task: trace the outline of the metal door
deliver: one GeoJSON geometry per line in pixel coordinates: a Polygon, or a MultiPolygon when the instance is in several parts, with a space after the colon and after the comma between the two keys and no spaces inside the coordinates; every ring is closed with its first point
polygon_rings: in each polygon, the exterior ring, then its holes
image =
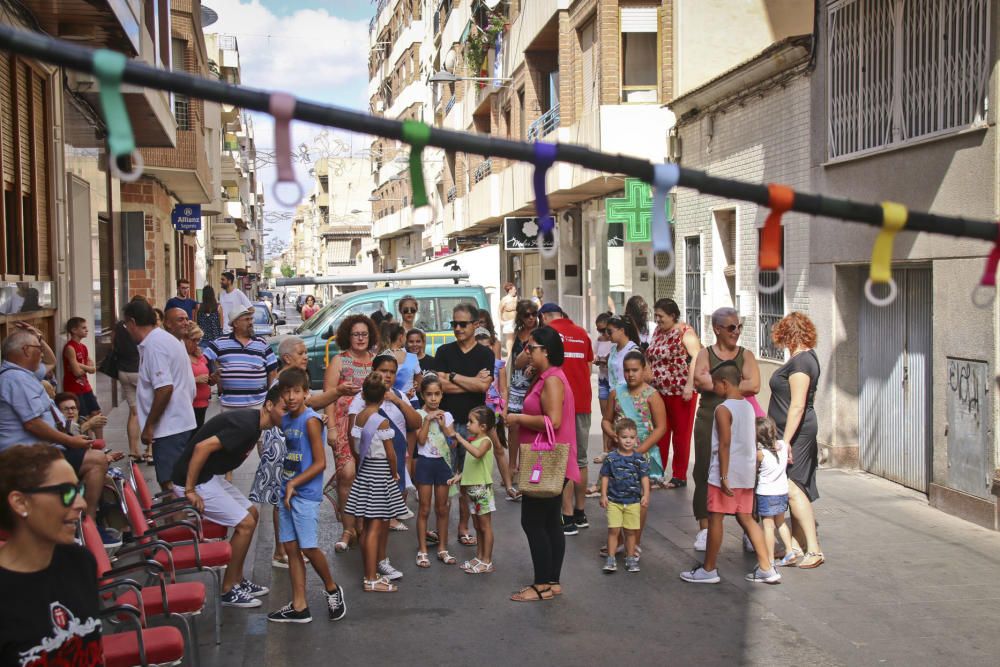
{"type": "Polygon", "coordinates": [[[860,379],[859,422],[860,458],[862,469],[926,493],[930,475],[932,334],[930,315],[933,311],[931,270],[927,269],[893,270],[899,292],[895,302],[885,307],[872,306],[862,294],[859,330],[859,375],[860,379]]]}

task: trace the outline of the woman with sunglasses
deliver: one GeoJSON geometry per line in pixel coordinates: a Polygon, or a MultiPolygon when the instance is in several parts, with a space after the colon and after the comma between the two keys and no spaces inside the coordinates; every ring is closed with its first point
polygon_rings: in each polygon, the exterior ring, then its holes
{"type": "MultiPolygon", "coordinates": [[[[517,304],[513,342],[509,359],[506,366],[508,374],[506,405],[506,414],[518,414],[522,412],[524,399],[531,385],[533,369],[530,364],[531,356],[527,346],[531,339],[531,334],[538,326],[538,307],[531,300],[521,300],[517,304]]],[[[519,446],[511,446],[508,452],[510,474],[516,478],[518,467],[519,446]]],[[[509,443],[519,443],[518,426],[507,422],[509,443]]]]}
{"type": "Polygon", "coordinates": [[[343,525],[342,537],[334,544],[336,553],[347,551],[351,543],[357,536],[353,517],[341,511],[346,505],[347,498],[355,477],[356,467],[349,440],[350,428],[348,410],[355,395],[359,393],[365,378],[371,373],[373,356],[371,350],[377,346],[379,339],[375,322],[363,315],[353,315],[344,319],[336,333],[336,343],[341,352],[333,358],[327,368],[324,380],[324,391],[340,389],[340,397],[326,409],[328,424],[327,440],[334,453],[336,471],[324,490],[325,495],[332,501],[336,498],[335,504],[343,525]]]}
{"type": "Polygon", "coordinates": [[[96,665],[104,664],[95,559],[87,550],[75,543],[78,523],[86,506],[83,485],[57,448],[43,444],[27,446],[18,445],[0,452],[0,527],[9,533],[9,539],[0,549],[0,626],[0,665],[55,664],[96,665]]]}
{"type": "Polygon", "coordinates": [[[606,329],[608,337],[614,344],[609,354],[607,363],[608,367],[608,380],[610,389],[614,389],[625,384],[623,368],[623,360],[628,353],[634,350],[639,350],[639,336],[630,319],[613,316],[607,320],[606,329]]]}
{"type": "Polygon", "coordinates": [[[416,322],[419,309],[419,305],[417,299],[409,294],[400,299],[397,305],[401,320],[400,324],[402,325],[405,331],[410,331],[417,328],[416,322]]]}
{"type": "Polygon", "coordinates": [[[757,394],[760,388],[760,375],[758,363],[752,352],[737,344],[743,328],[738,312],[732,308],[724,307],[712,312],[712,325],[716,340],[715,344],[701,349],[696,358],[694,372],[694,385],[701,395],[694,425],[695,461],[692,476],[695,486],[693,501],[693,510],[700,527],[694,545],[695,550],[706,551],[709,514],[707,504],[709,467],[711,462],[712,436],[715,410],[726,398],[713,392],[712,370],[724,362],[733,362],[740,371],[743,378],[738,388],[745,397],[757,394]]]}

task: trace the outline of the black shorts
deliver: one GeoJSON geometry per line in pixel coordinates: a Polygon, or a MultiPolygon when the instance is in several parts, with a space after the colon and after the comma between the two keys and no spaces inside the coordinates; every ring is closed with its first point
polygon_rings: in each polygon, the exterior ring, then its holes
{"type": "Polygon", "coordinates": [[[79,477],[82,466],[87,449],[79,448],[66,448],[63,453],[65,459],[73,468],[78,477],[79,477]]]}
{"type": "Polygon", "coordinates": [[[88,392],[86,393],[77,395],[80,405],[80,414],[85,417],[88,417],[96,412],[99,412],[101,409],[97,399],[93,392],[88,392]]]}

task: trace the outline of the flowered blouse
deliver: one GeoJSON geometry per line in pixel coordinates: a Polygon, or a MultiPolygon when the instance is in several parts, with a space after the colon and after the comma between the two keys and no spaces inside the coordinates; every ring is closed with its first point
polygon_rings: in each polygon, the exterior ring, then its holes
{"type": "Polygon", "coordinates": [[[683,337],[691,328],[687,323],[680,326],[663,333],[658,327],[652,337],[650,345],[646,353],[652,374],[652,384],[662,395],[681,395],[688,380],[690,360],[687,349],[683,342],[683,337]]]}

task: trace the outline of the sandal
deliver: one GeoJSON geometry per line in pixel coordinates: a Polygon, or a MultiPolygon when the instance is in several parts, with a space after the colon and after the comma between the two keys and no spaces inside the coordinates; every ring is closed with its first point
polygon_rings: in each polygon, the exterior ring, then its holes
{"type": "Polygon", "coordinates": [[[154,466],[154,458],[152,452],[148,452],[143,455],[143,459],[146,465],[150,466],[154,466]]]}
{"type": "Polygon", "coordinates": [[[447,565],[451,565],[457,562],[456,558],[452,555],[446,550],[441,551],[437,552],[437,558],[443,563],[447,565]]]}
{"type": "Polygon", "coordinates": [[[430,568],[430,563],[428,555],[426,552],[417,552],[416,557],[416,565],[421,568],[430,568]]]}
{"type": "Polygon", "coordinates": [[[425,535],[426,544],[435,545],[439,544],[440,540],[439,534],[435,531],[431,530],[428,530],[425,535]]]}
{"type": "Polygon", "coordinates": [[[352,530],[344,530],[340,541],[335,542],[334,548],[336,553],[342,553],[348,551],[352,542],[354,542],[356,536],[356,532],[352,530]]]}
{"type": "Polygon", "coordinates": [[[479,565],[483,563],[477,558],[470,559],[472,560],[465,561],[461,564],[460,569],[466,571],[479,565]]]}
{"type": "Polygon", "coordinates": [[[776,566],[781,567],[790,567],[795,566],[802,560],[804,553],[798,549],[790,549],[780,558],[776,557],[776,566]]]}
{"type": "Polygon", "coordinates": [[[683,488],[687,486],[686,480],[675,478],[671,478],[668,482],[663,485],[663,488],[668,489],[674,489],[683,488]]]}
{"type": "Polygon", "coordinates": [[[585,497],[589,498],[600,497],[601,493],[599,485],[590,485],[586,490],[585,497]]]}
{"type": "Polygon", "coordinates": [[[555,597],[562,595],[562,590],[560,582],[550,582],[549,588],[555,597]]]}
{"type": "Polygon", "coordinates": [[[495,569],[492,562],[484,562],[476,559],[476,563],[468,568],[463,568],[467,574],[480,574],[491,573],[495,571],[495,569]]]}
{"type": "Polygon", "coordinates": [[[398,522],[394,525],[390,525],[389,530],[395,532],[404,532],[410,530],[407,526],[401,522],[398,522]]]}
{"type": "Polygon", "coordinates": [[[510,601],[521,602],[534,602],[554,599],[555,595],[550,588],[540,588],[533,584],[523,588],[510,596],[510,601]],[[526,596],[527,590],[531,590],[535,593],[533,597],[526,596]]]}
{"type": "Polygon", "coordinates": [[[803,559],[797,567],[801,569],[813,569],[817,568],[825,562],[825,558],[822,553],[812,552],[806,552],[803,559]]]}
{"type": "Polygon", "coordinates": [[[391,583],[384,576],[374,580],[363,579],[364,592],[394,593],[398,591],[398,587],[391,583]]]}
{"type": "Polygon", "coordinates": [[[478,543],[477,539],[474,535],[470,534],[460,534],[459,539],[459,544],[466,546],[476,546],[478,543]]]}

